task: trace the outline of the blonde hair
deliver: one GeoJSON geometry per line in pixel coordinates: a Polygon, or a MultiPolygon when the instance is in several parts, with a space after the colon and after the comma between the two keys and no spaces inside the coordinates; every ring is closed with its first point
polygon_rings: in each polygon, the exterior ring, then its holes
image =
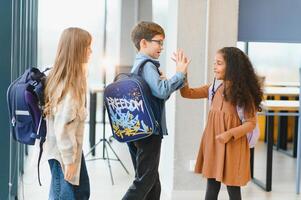
{"type": "Polygon", "coordinates": [[[74,101],[77,111],[81,110],[85,105],[85,97],[87,88],[86,71],[84,65],[87,61],[88,55],[88,49],[91,43],[92,38],[89,32],[79,28],[75,28],[71,27],[64,30],[60,38],[59,44],[57,49],[57,53],[55,59],[54,65],[49,75],[46,80],[45,95],[45,104],[44,113],[46,116],[52,114],[53,110],[60,102],[65,96],[69,92],[70,92],[74,101]]]}

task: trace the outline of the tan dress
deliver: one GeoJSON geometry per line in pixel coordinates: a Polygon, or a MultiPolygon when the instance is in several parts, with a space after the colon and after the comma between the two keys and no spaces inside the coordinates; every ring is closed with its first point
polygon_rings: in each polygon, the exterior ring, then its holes
{"type": "MultiPolygon", "coordinates": [[[[235,106],[225,100],[223,96],[224,87],[222,85],[216,92],[209,111],[207,122],[203,135],[200,146],[195,168],[195,173],[202,173],[205,178],[213,178],[229,186],[245,186],[250,179],[250,151],[246,135],[250,131],[254,129],[256,124],[256,117],[255,113],[245,114],[246,121],[241,125],[235,106]],[[216,140],[215,137],[220,134],[227,132],[233,136],[228,143],[224,144],[216,140]]],[[[187,85],[181,89],[181,95],[186,98],[196,99],[203,98],[208,98],[208,89],[210,85],[206,85],[199,88],[191,88],[187,85]]]]}

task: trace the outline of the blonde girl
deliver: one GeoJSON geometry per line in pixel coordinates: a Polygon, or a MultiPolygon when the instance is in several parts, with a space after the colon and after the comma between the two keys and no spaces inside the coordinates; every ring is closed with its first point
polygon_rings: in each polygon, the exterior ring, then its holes
{"type": "Polygon", "coordinates": [[[89,59],[91,52],[91,44],[92,36],[86,31],[79,28],[66,28],[63,32],[60,38],[54,65],[46,81],[45,94],[45,108],[44,112],[47,120],[47,127],[46,150],[52,178],[50,188],[49,199],[53,200],[60,199],[65,199],[69,200],[76,199],[84,200],[89,199],[90,191],[89,179],[82,151],[84,128],[84,123],[86,116],[86,109],[85,107],[87,82],[86,73],[86,65],[89,59]]]}

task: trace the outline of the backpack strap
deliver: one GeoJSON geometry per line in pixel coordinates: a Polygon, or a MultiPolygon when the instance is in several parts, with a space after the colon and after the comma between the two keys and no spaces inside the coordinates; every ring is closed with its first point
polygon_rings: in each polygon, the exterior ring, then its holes
{"type": "Polygon", "coordinates": [[[130,77],[130,74],[128,73],[118,73],[120,74],[116,75],[113,81],[114,82],[115,82],[121,78],[122,77],[130,77]]]}
{"type": "Polygon", "coordinates": [[[37,136],[40,140],[39,147],[40,148],[38,160],[38,169],[37,167],[38,173],[38,177],[39,185],[42,186],[40,178],[40,163],[43,152],[43,145],[46,140],[46,134],[45,136],[46,130],[46,122],[43,116],[40,116],[39,124],[37,132],[37,136]]]}
{"type": "Polygon", "coordinates": [[[137,75],[141,76],[145,65],[148,61],[149,62],[153,63],[156,67],[158,73],[160,76],[159,66],[160,68],[160,63],[157,61],[150,59],[145,59],[147,60],[143,60],[139,65],[135,71],[137,74],[137,75]]]}
{"type": "Polygon", "coordinates": [[[210,91],[208,91],[209,93],[208,97],[209,103],[209,107],[211,104],[215,94],[218,89],[222,84],[224,82],[220,81],[216,81],[216,78],[214,78],[213,84],[210,86],[208,90],[210,91]]]}
{"type": "Polygon", "coordinates": [[[40,173],[40,164],[43,152],[43,145],[46,140],[46,122],[42,113],[37,106],[38,106],[38,101],[42,103],[43,105],[43,99],[42,97],[41,99],[43,86],[41,82],[43,78],[44,77],[45,77],[44,71],[45,72],[51,69],[52,68],[47,68],[42,72],[38,71],[40,70],[36,68],[32,68],[29,72],[28,76],[30,75],[32,80],[34,80],[34,81],[30,83],[29,87],[27,89],[27,93],[31,95],[35,102],[30,101],[26,101],[32,109],[31,110],[33,113],[34,111],[33,116],[35,116],[36,127],[37,133],[35,137],[40,140],[39,145],[39,149],[38,164],[37,168],[38,174],[38,181],[40,186],[42,186],[41,182],[40,173]]]}
{"type": "MultiPolygon", "coordinates": [[[[208,94],[209,105],[211,105],[213,99],[215,94],[218,89],[222,84],[222,82],[220,81],[216,83],[216,79],[215,77],[213,83],[209,88],[209,96],[208,94]]],[[[239,118],[242,123],[245,121],[244,112],[244,108],[242,107],[236,106],[236,110],[238,114],[239,118]]]]}
{"type": "Polygon", "coordinates": [[[25,99],[30,108],[31,115],[33,116],[34,124],[35,124],[36,134],[32,134],[32,137],[34,137],[40,140],[39,146],[40,152],[39,150],[38,165],[38,177],[39,185],[42,186],[40,178],[40,163],[43,151],[43,143],[45,142],[46,138],[46,122],[43,116],[43,113],[39,110],[38,105],[38,100],[36,96],[31,92],[29,91],[25,91],[25,99]]]}
{"type": "Polygon", "coordinates": [[[144,65],[148,62],[149,62],[153,63],[156,67],[158,74],[161,75],[161,74],[158,68],[160,67],[160,63],[157,61],[150,59],[145,59],[147,60],[143,60],[139,65],[135,71],[131,73],[120,73],[116,76],[115,77],[113,81],[114,82],[115,82],[121,78],[122,77],[130,77],[132,73],[133,74],[138,74],[136,75],[141,76],[144,68],[144,65]]]}
{"type": "Polygon", "coordinates": [[[32,68],[30,68],[26,70],[21,77],[19,82],[22,83],[26,83],[28,79],[28,78],[31,73],[32,68]]]}
{"type": "Polygon", "coordinates": [[[243,107],[241,107],[237,105],[236,108],[237,113],[242,124],[243,123],[244,123],[245,120],[244,115],[244,111],[243,107]]]}
{"type": "Polygon", "coordinates": [[[41,72],[44,73],[50,70],[51,68],[52,70],[52,67],[48,67],[43,71],[41,72]]]}

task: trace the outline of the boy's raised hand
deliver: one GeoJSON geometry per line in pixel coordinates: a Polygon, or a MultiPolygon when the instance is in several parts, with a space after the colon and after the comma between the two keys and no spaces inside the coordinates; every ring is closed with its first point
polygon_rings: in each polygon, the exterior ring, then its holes
{"type": "Polygon", "coordinates": [[[177,52],[174,52],[173,55],[172,59],[176,62],[176,70],[177,72],[181,72],[185,74],[187,73],[187,69],[189,64],[191,60],[187,58],[183,51],[184,50],[178,49],[177,52]]]}

